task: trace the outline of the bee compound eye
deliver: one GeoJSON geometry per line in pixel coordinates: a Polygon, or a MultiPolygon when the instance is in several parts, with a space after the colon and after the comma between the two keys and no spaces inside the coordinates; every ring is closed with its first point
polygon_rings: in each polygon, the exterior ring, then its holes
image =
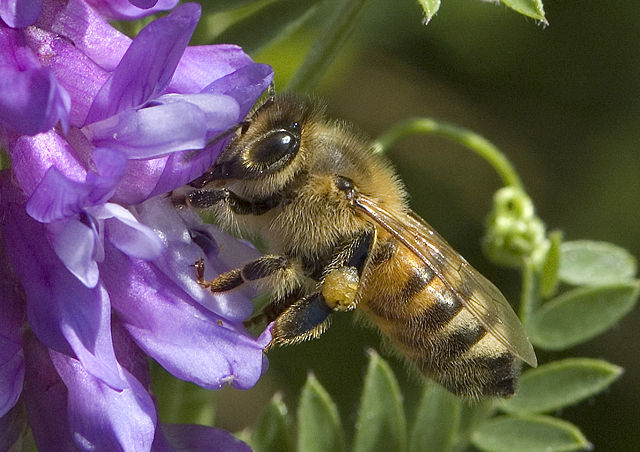
{"type": "Polygon", "coordinates": [[[268,166],[286,158],[291,158],[296,154],[299,148],[299,138],[285,130],[278,130],[271,133],[259,141],[254,148],[250,158],[257,163],[263,164],[268,166]]]}

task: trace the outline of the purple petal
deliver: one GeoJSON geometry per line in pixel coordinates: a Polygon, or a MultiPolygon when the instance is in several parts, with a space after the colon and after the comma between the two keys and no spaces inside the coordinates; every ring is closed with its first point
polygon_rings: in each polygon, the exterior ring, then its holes
{"type": "Polygon", "coordinates": [[[178,2],[178,0],[158,0],[154,7],[146,9],[136,7],[128,0],[86,0],[90,5],[108,19],[113,20],[129,20],[138,19],[158,12],[172,9],[178,2]]]}
{"type": "Polygon", "coordinates": [[[114,188],[123,176],[127,159],[125,155],[115,150],[106,148],[96,148],[93,154],[93,161],[97,172],[88,172],[85,183],[92,188],[90,195],[87,201],[92,205],[96,205],[104,202],[112,196],[114,188]]]}
{"type": "Polygon", "coordinates": [[[32,25],[37,20],[42,4],[42,0],[0,0],[0,17],[9,27],[16,28],[22,28],[32,25]]]}
{"type": "Polygon", "coordinates": [[[265,369],[262,350],[270,340],[270,331],[255,339],[246,334],[241,324],[233,323],[195,304],[192,299],[154,266],[146,261],[133,260],[111,247],[107,247],[105,261],[101,266],[101,273],[112,297],[112,304],[122,322],[139,346],[176,377],[193,382],[205,388],[217,389],[228,383],[237,388],[249,388],[255,384],[265,369]]]}
{"type": "Polygon", "coordinates": [[[168,159],[159,178],[155,181],[156,185],[150,194],[150,196],[160,195],[183,186],[202,175],[205,171],[209,169],[226,144],[230,141],[230,137],[214,141],[203,150],[196,152],[188,151],[171,154],[168,159]]]}
{"type": "Polygon", "coordinates": [[[252,59],[237,45],[223,44],[218,45],[196,46],[187,47],[177,67],[169,87],[170,92],[189,93],[199,92],[205,87],[214,81],[237,70],[242,67],[253,63],[252,59]]]}
{"type": "Polygon", "coordinates": [[[32,135],[47,131],[60,121],[64,129],[68,129],[68,117],[70,109],[70,98],[68,93],[59,85],[51,72],[46,68],[32,69],[25,71],[17,71],[10,68],[0,68],[0,124],[21,134],[32,135]]]}
{"type": "Polygon", "coordinates": [[[173,153],[169,156],[148,160],[128,160],[125,174],[118,186],[112,200],[116,202],[127,204],[138,204],[154,196],[163,194],[183,186],[200,176],[209,169],[228,141],[230,137],[213,142],[203,150],[197,151],[185,151],[173,153]]]}
{"type": "Polygon", "coordinates": [[[29,423],[39,452],[46,452],[72,451],[77,450],[71,436],[67,416],[67,390],[52,364],[48,350],[28,329],[23,338],[26,367],[24,398],[28,413],[29,423]]]}
{"type": "Polygon", "coordinates": [[[186,102],[196,106],[205,114],[205,118],[207,129],[207,139],[208,139],[237,125],[241,116],[239,105],[233,97],[222,95],[202,93],[203,94],[167,94],[158,98],[156,102],[167,105],[178,102],[186,102]]]}
{"type": "Polygon", "coordinates": [[[13,220],[2,224],[2,234],[7,247],[7,253],[26,293],[29,323],[38,338],[49,347],[71,356],[77,356],[87,370],[114,388],[122,387],[123,382],[116,370],[116,362],[111,339],[110,322],[111,309],[108,296],[101,283],[91,290],[86,287],[64,267],[46,240],[34,240],[33,237],[46,237],[43,225],[32,220],[26,213],[20,192],[5,177],[2,184],[2,195],[3,211],[8,213],[13,220]]]}
{"type": "Polygon", "coordinates": [[[142,224],[127,210],[118,204],[108,203],[104,205],[91,210],[97,219],[106,219],[105,225],[108,240],[118,249],[129,256],[149,260],[157,258],[161,253],[163,249],[163,245],[160,239],[152,229],[142,224]]]}
{"type": "Polygon", "coordinates": [[[158,105],[137,110],[127,110],[105,120],[84,127],[94,144],[120,150],[131,159],[141,159],[157,157],[177,151],[199,149],[204,147],[207,139],[238,124],[239,107],[234,98],[224,95],[197,94],[187,95],[168,94],[157,99],[158,105]]]}
{"type": "Polygon", "coordinates": [[[146,9],[148,9],[156,5],[157,1],[158,0],[129,0],[131,4],[139,8],[146,9]]]}
{"type": "Polygon", "coordinates": [[[166,88],[196,26],[200,15],[200,5],[188,3],[179,6],[167,16],[153,21],[142,30],[134,40],[118,65],[96,97],[87,116],[86,123],[92,123],[112,116],[128,108],[137,108],[155,97],[166,88]]]}
{"type": "MultiPolygon", "coordinates": [[[[127,162],[125,174],[116,189],[112,201],[124,204],[132,205],[137,204],[149,198],[161,179],[167,163],[172,156],[168,156],[159,158],[147,160],[128,160],[127,162]]],[[[190,179],[181,184],[185,185],[190,179]]],[[[176,185],[172,188],[176,188],[181,185],[176,185]]]]}
{"type": "Polygon", "coordinates": [[[151,392],[151,380],[149,370],[149,358],[137,345],[116,317],[114,316],[112,320],[112,327],[113,341],[117,359],[119,364],[136,378],[144,388],[151,392]]]}
{"type": "Polygon", "coordinates": [[[56,1],[47,1],[44,5],[37,26],[42,29],[65,37],[72,41],[75,46],[105,70],[111,71],[115,68],[131,43],[131,39],[114,28],[101,16],[83,0],[70,0],[66,2],[56,1]]]}
{"type": "Polygon", "coordinates": [[[10,29],[0,29],[0,46],[3,50],[4,55],[0,58],[0,125],[4,126],[21,134],[34,135],[51,129],[59,120],[62,124],[64,129],[68,128],[68,120],[70,108],[70,99],[69,95],[48,69],[41,67],[32,51],[28,47],[22,34],[10,29]]]}
{"type": "Polygon", "coordinates": [[[126,162],[125,158],[121,153],[106,149],[96,149],[94,161],[96,168],[100,173],[88,172],[85,182],[77,182],[69,179],[54,167],[50,167],[30,198],[27,204],[27,213],[38,221],[48,223],[74,217],[81,213],[85,208],[103,203],[111,197],[117,183],[122,176],[126,162]]]}
{"type": "Polygon", "coordinates": [[[225,94],[234,97],[240,105],[241,119],[245,117],[261,94],[262,94],[273,80],[273,70],[270,65],[255,63],[243,67],[213,82],[202,90],[203,93],[218,94],[225,94]]]}
{"type": "Polygon", "coordinates": [[[68,270],[83,284],[88,288],[94,288],[98,284],[99,276],[99,272],[95,257],[98,251],[97,246],[96,231],[91,227],[75,219],[63,220],[48,224],[46,230],[48,240],[56,254],[68,270]]]}
{"type": "Polygon", "coordinates": [[[19,70],[35,69],[41,66],[36,56],[26,45],[26,41],[22,30],[15,30],[0,25],[0,49],[4,50],[0,54],[0,67],[12,67],[19,70]]]}
{"type": "Polygon", "coordinates": [[[84,368],[80,362],[65,355],[51,351],[51,358],[68,391],[68,410],[69,422],[74,439],[81,449],[107,451],[114,450],[149,451],[154,438],[156,418],[155,408],[149,394],[131,374],[122,368],[120,370],[127,385],[120,390],[115,390],[96,378],[84,368]]]}
{"type": "MultiPolygon", "coordinates": [[[[23,292],[5,252],[5,245],[0,232],[0,363],[0,417],[4,416],[15,404],[22,391],[24,376],[24,359],[21,342],[22,329],[26,320],[25,306],[26,300],[23,292]]],[[[0,208],[0,215],[5,216],[5,211],[0,208]]],[[[1,446],[0,450],[4,450],[1,446]]]]}
{"type": "Polygon", "coordinates": [[[206,276],[213,276],[240,266],[259,257],[260,253],[250,243],[233,238],[210,225],[205,225],[193,209],[184,209],[180,212],[173,207],[169,199],[157,197],[147,201],[136,208],[140,221],[160,232],[166,245],[164,253],[154,263],[164,274],[196,301],[213,312],[229,320],[239,322],[247,318],[253,312],[253,305],[250,300],[257,295],[255,288],[247,284],[239,290],[214,296],[207,290],[202,289],[194,279],[193,263],[203,256],[203,249],[199,246],[202,241],[195,242],[190,238],[196,233],[214,243],[207,248],[215,247],[215,254],[207,255],[206,276]]]}
{"type": "Polygon", "coordinates": [[[130,159],[159,157],[175,151],[198,149],[204,147],[206,138],[207,125],[205,113],[195,105],[185,102],[177,102],[166,105],[160,105],[137,110],[129,109],[102,121],[95,122],[85,127],[93,143],[97,146],[104,146],[124,152],[130,159]]]}
{"type": "Polygon", "coordinates": [[[83,181],[86,177],[86,171],[76,155],[74,150],[65,139],[53,131],[44,134],[40,134],[33,137],[23,136],[18,137],[14,136],[8,139],[8,150],[11,158],[13,174],[20,188],[28,195],[32,194],[47,172],[52,167],[63,173],[67,178],[78,181],[83,181]]]}
{"type": "Polygon", "coordinates": [[[86,184],[68,179],[55,168],[51,166],[30,198],[26,206],[27,212],[31,217],[40,222],[49,223],[77,216],[85,206],[83,205],[91,190],[86,184]]]}
{"type": "Polygon", "coordinates": [[[24,358],[21,344],[18,344],[3,337],[0,337],[0,417],[4,416],[16,403],[22,391],[24,376],[24,358]]]}
{"type": "Polygon", "coordinates": [[[108,73],[94,62],[71,42],[67,39],[62,38],[58,35],[36,27],[30,27],[23,30],[28,44],[35,54],[40,55],[43,66],[51,70],[59,84],[67,91],[73,100],[69,114],[70,125],[79,127],[83,124],[92,102],[96,95],[107,79],[108,73]]]}
{"type": "Polygon", "coordinates": [[[237,439],[230,433],[226,431],[201,425],[173,424],[162,424],[161,429],[165,436],[171,444],[176,452],[204,451],[213,452],[251,452],[251,448],[245,443],[237,439]]]}

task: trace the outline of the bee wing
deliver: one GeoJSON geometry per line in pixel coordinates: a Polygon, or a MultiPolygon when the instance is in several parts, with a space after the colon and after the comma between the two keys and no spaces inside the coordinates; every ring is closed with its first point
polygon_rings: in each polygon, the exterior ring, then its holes
{"type": "Polygon", "coordinates": [[[357,194],[354,201],[357,208],[386,230],[432,269],[435,273],[459,300],[462,305],[478,320],[483,327],[516,356],[533,367],[537,367],[537,360],[533,349],[518,318],[509,303],[498,289],[475,269],[460,255],[428,224],[413,211],[409,211],[405,218],[399,219],[367,195],[357,194]]]}

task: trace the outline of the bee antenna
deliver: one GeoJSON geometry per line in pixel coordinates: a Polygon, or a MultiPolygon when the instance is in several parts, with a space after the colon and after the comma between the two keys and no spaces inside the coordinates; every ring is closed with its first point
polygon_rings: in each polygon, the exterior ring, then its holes
{"type": "Polygon", "coordinates": [[[272,81],[269,86],[268,89],[268,96],[270,101],[273,101],[275,97],[276,92],[275,89],[275,83],[272,81]]]}
{"type": "Polygon", "coordinates": [[[208,139],[205,145],[205,148],[211,144],[216,142],[227,137],[232,134],[241,127],[245,130],[245,123],[248,121],[244,121],[239,123],[234,124],[225,130],[219,133],[208,139]]]}

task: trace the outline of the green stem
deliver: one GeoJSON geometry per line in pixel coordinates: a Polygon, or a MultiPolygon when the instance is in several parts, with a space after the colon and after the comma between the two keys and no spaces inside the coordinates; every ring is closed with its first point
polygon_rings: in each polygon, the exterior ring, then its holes
{"type": "Polygon", "coordinates": [[[393,144],[400,139],[413,134],[431,134],[444,137],[459,143],[473,151],[487,161],[496,171],[500,176],[504,184],[516,188],[523,189],[522,183],[515,169],[503,153],[495,146],[485,138],[467,129],[447,123],[438,121],[428,118],[412,118],[397,124],[378,138],[374,144],[374,150],[379,153],[384,152],[393,144]]]}
{"type": "Polygon", "coordinates": [[[352,30],[359,14],[367,0],[340,0],[325,28],[318,36],[316,42],[309,52],[304,62],[290,81],[286,89],[292,91],[307,92],[315,86],[326,71],[352,30]]]}
{"type": "Polygon", "coordinates": [[[8,154],[4,149],[0,147],[0,170],[11,168],[11,162],[10,158],[8,154]]]}

